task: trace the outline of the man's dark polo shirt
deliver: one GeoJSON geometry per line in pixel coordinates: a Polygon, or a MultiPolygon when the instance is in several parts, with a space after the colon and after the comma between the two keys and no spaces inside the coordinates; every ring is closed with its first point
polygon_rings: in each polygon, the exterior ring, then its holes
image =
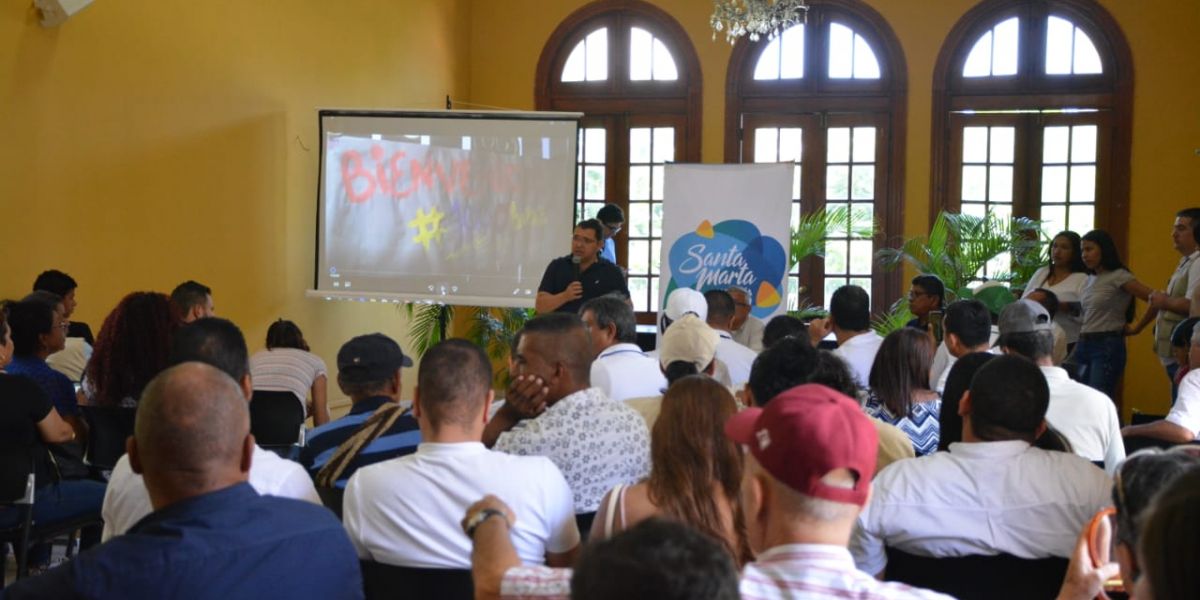
{"type": "MultiPolygon", "coordinates": [[[[586,270],[580,273],[579,280],[582,284],[583,290],[582,297],[568,302],[557,308],[556,312],[578,313],[580,307],[587,301],[617,290],[628,299],[630,295],[624,275],[619,267],[601,257],[586,270]]],[[[575,279],[575,268],[570,255],[554,259],[548,266],[537,291],[552,294],[562,293],[575,279]]]]}

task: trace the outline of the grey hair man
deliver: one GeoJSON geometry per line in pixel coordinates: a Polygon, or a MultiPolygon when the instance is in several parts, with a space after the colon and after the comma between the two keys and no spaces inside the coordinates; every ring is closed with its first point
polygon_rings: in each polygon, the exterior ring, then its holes
{"type": "Polygon", "coordinates": [[[747,289],[737,286],[731,286],[725,290],[734,301],[735,309],[732,327],[733,340],[747,347],[756,352],[761,352],[763,348],[763,337],[765,326],[764,322],[751,314],[753,306],[753,296],[747,289]]]}
{"type": "Polygon", "coordinates": [[[666,387],[666,382],[655,359],[647,355],[636,343],[636,321],[633,309],[623,296],[606,295],[586,302],[581,309],[581,317],[588,332],[594,357],[591,367],[591,385],[602,389],[610,399],[620,401],[657,395],[666,387]]]}

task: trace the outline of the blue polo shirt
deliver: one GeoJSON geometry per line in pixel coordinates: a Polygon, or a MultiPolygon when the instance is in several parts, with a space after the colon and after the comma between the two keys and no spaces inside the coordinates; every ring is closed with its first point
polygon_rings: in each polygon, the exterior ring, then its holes
{"type": "Polygon", "coordinates": [[[45,392],[60,415],[64,417],[76,415],[78,411],[78,405],[74,385],[68,377],[50,367],[44,360],[35,356],[22,356],[14,358],[5,370],[8,374],[24,376],[32,380],[45,392]]]}
{"type": "Polygon", "coordinates": [[[326,508],[297,500],[259,495],[248,483],[238,484],[179,502],[146,516],[126,534],[80,554],[76,558],[40,576],[19,580],[5,589],[5,599],[48,598],[89,598],[226,600],[242,598],[302,598],[363,599],[361,575],[356,553],[339,521],[326,508]]]}
{"type": "MultiPolygon", "coordinates": [[[[350,438],[375,411],[392,399],[384,395],[361,400],[353,405],[347,415],[311,430],[306,437],[306,445],[301,449],[299,461],[309,472],[314,479],[323,466],[331,459],[338,446],[350,438]]],[[[344,488],[350,477],[358,468],[414,452],[421,441],[418,421],[412,416],[411,410],[406,410],[395,422],[389,430],[362,449],[356,458],[343,470],[342,475],[335,483],[335,487],[344,488]]]]}

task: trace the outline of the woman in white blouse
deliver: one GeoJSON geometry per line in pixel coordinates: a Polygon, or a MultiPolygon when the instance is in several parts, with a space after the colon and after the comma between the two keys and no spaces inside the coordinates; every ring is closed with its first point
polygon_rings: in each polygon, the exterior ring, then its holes
{"type": "Polygon", "coordinates": [[[266,339],[266,350],[256,352],[250,359],[250,369],[254,390],[293,392],[304,407],[306,418],[312,415],[314,426],[320,426],[330,420],[327,404],[327,369],[323,360],[309,351],[309,347],[297,324],[280,318],[268,328],[266,339]],[[306,401],[311,391],[311,402],[306,401]]]}
{"type": "Polygon", "coordinates": [[[1081,236],[1073,231],[1062,231],[1053,238],[1050,248],[1050,260],[1047,266],[1039,268],[1033,275],[1023,291],[1022,298],[1029,297],[1038,287],[1052,291],[1059,300],[1060,307],[1054,319],[1065,333],[1069,351],[1078,340],[1080,329],[1082,324],[1081,297],[1088,278],[1087,268],[1082,259],[1081,236]]]}

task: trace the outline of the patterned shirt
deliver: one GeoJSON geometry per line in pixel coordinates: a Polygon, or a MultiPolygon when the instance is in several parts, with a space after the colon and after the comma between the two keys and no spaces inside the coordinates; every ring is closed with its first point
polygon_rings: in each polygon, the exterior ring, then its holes
{"type": "Polygon", "coordinates": [[[914,451],[917,456],[923,456],[936,451],[938,447],[940,427],[939,422],[942,400],[940,396],[935,400],[919,403],[913,403],[907,416],[895,416],[878,398],[872,390],[864,407],[864,411],[870,416],[895,426],[905,433],[912,440],[914,451]]]}
{"type": "Polygon", "coordinates": [[[932,600],[950,598],[942,594],[898,583],[882,582],[857,569],[849,551],[845,547],[813,544],[791,544],[773,547],[759,555],[756,561],[746,565],[741,577],[740,592],[742,600],[776,600],[796,598],[814,599],[819,598],[851,598],[932,600]]]}
{"type": "Polygon", "coordinates": [[[592,387],[566,396],[549,407],[538,417],[522,421],[499,437],[493,449],[511,454],[547,456],[562,472],[572,490],[575,512],[581,514],[595,512],[604,494],[618,483],[633,484],[648,475],[650,468],[648,429],[644,420],[636,411],[622,403],[611,400],[598,388],[592,387]]]}
{"type": "Polygon", "coordinates": [[[555,568],[543,566],[526,565],[507,569],[501,582],[500,595],[501,600],[568,600],[570,596],[570,581],[573,574],[573,569],[555,568]]]}

